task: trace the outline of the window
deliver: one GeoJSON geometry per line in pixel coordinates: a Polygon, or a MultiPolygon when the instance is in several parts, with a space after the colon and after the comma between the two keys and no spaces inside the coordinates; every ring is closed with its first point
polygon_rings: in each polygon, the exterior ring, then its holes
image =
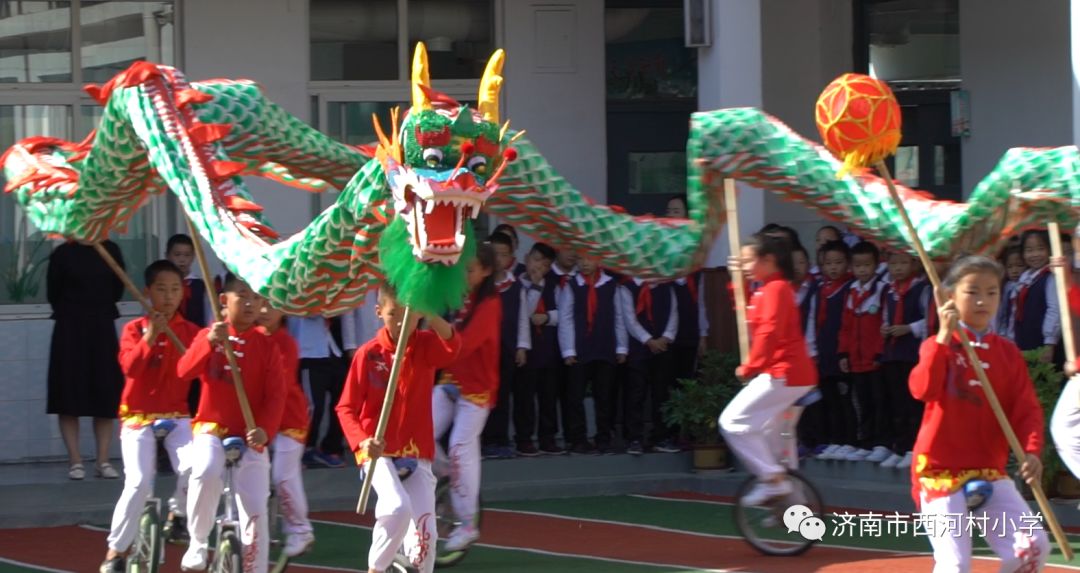
{"type": "MultiPolygon", "coordinates": [[[[177,51],[176,4],[170,1],[70,1],[0,0],[0,152],[27,136],[48,136],[75,141],[83,139],[99,122],[103,110],[82,91],[84,83],[104,83],[136,61],[143,59],[173,65],[177,51]]],[[[0,193],[0,305],[45,303],[44,264],[55,241],[47,240],[26,217],[12,196],[0,193]]],[[[144,266],[160,256],[169,227],[167,213],[176,206],[171,194],[151,201],[132,218],[125,233],[114,233],[112,239],[121,247],[130,276],[139,277],[144,266]]],[[[7,183],[0,172],[0,184],[7,183]]]]}
{"type": "Polygon", "coordinates": [[[651,8],[640,3],[608,2],[605,15],[607,99],[612,100],[662,100],[695,99],[697,92],[697,50],[685,47],[684,13],[681,5],[669,6],[667,2],[657,2],[651,8]]]}
{"type": "Polygon", "coordinates": [[[479,78],[494,47],[494,6],[492,0],[367,0],[360,2],[345,0],[311,0],[309,15],[312,81],[350,81],[405,80],[407,76],[414,46],[419,41],[426,42],[433,79],[456,79],[479,78]],[[408,34],[401,35],[402,19],[408,34]]]}
{"type": "Polygon", "coordinates": [[[888,81],[934,81],[959,79],[959,0],[863,0],[858,17],[865,37],[867,53],[857,54],[857,60],[865,60],[870,75],[888,81]]]}

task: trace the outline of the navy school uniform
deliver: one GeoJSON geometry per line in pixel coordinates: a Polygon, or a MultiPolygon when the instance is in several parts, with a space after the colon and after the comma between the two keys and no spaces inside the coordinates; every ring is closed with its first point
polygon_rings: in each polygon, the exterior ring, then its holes
{"type": "Polygon", "coordinates": [[[823,281],[811,302],[812,316],[809,327],[814,330],[814,351],[810,356],[816,356],[822,397],[820,408],[824,415],[819,418],[820,426],[818,430],[828,443],[844,445],[855,443],[856,433],[854,405],[848,377],[839,369],[839,337],[846,299],[853,281],[849,279],[839,279],[831,289],[828,281],[823,281]]]}
{"type": "Polygon", "coordinates": [[[624,409],[627,440],[641,442],[644,438],[644,412],[645,394],[648,389],[650,400],[650,415],[652,424],[651,443],[659,443],[670,439],[670,431],[662,417],[661,406],[667,401],[669,392],[675,380],[672,364],[672,349],[654,355],[645,344],[649,340],[663,338],[673,341],[677,335],[679,323],[678,305],[673,283],[644,283],[639,279],[627,279],[620,285],[618,295],[628,335],[628,368],[627,387],[624,397],[624,409]]]}
{"type": "Polygon", "coordinates": [[[531,444],[534,433],[538,436],[541,448],[545,450],[553,449],[558,428],[557,417],[557,404],[560,397],[562,362],[559,351],[558,335],[559,313],[557,299],[559,281],[550,274],[546,276],[541,284],[532,283],[526,274],[519,277],[518,329],[516,335],[516,348],[526,350],[526,363],[516,374],[513,396],[513,409],[515,440],[519,445],[531,444]],[[548,321],[539,327],[531,323],[531,317],[535,314],[545,314],[548,321]]]}
{"type": "MultiPolygon", "coordinates": [[[[190,274],[183,280],[183,299],[178,310],[185,319],[200,327],[205,327],[209,324],[211,313],[206,284],[201,278],[196,278],[190,274]]],[[[199,403],[201,386],[196,379],[191,382],[188,397],[188,404],[191,415],[194,416],[199,403]]]]}
{"type": "Polygon", "coordinates": [[[931,302],[932,289],[925,277],[919,276],[900,283],[892,280],[883,294],[883,325],[908,325],[913,332],[899,337],[885,337],[881,372],[888,398],[887,410],[891,423],[890,433],[885,440],[894,452],[903,453],[912,449],[922,417],[923,403],[912,397],[908,383],[910,373],[919,360],[919,349],[923,339],[928,336],[927,313],[934,311],[931,302]]]}
{"type": "Polygon", "coordinates": [[[588,303],[590,287],[583,276],[579,274],[568,280],[559,292],[558,305],[560,312],[558,331],[560,351],[563,359],[576,358],[576,363],[571,367],[564,404],[564,436],[569,445],[586,444],[586,428],[583,402],[586,383],[591,381],[597,429],[596,438],[598,447],[606,447],[610,444],[613,406],[611,397],[616,354],[627,354],[627,337],[622,310],[616,302],[617,282],[605,272],[599,271],[594,285],[596,302],[590,324],[588,303]]]}
{"type": "Polygon", "coordinates": [[[701,272],[697,272],[671,282],[675,294],[678,318],[678,329],[674,342],[671,346],[673,368],[676,379],[693,378],[697,372],[697,353],[699,341],[708,336],[709,327],[704,300],[704,280],[701,272]]]}
{"type": "Polygon", "coordinates": [[[499,384],[496,404],[489,414],[481,439],[485,445],[496,447],[506,447],[510,446],[509,429],[511,410],[511,398],[518,369],[515,362],[515,358],[521,287],[515,276],[509,272],[505,272],[503,277],[495,283],[501,299],[502,309],[499,384]]]}
{"type": "Polygon", "coordinates": [[[1022,352],[1056,343],[1060,348],[1059,340],[1061,333],[1060,307],[1052,274],[1048,266],[1041,269],[1026,269],[1018,281],[1018,285],[1012,294],[1012,306],[1014,314],[1013,327],[1014,341],[1022,352]]]}

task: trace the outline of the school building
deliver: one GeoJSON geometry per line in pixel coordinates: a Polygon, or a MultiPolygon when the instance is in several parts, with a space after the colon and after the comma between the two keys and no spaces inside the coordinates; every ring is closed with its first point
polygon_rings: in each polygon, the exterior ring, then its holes
{"type": "MultiPolygon", "coordinates": [[[[102,83],[140,58],[179,66],[191,80],[220,77],[256,79],[269,98],[331,136],[356,145],[374,140],[370,117],[408,100],[408,66],[415,41],[427,42],[435,87],[462,101],[474,101],[484,62],[497,46],[507,50],[502,110],[516,128],[524,129],[559,172],[585,194],[636,213],[662,213],[668,197],[684,192],[687,118],[694,111],[739,106],[761,106],[807,137],[817,139],[812,113],[817,94],[832,78],[846,71],[870,72],[891,82],[904,108],[905,138],[894,168],[899,179],[945,198],[961,200],[1009,147],[1064,145],[1077,142],[1080,110],[1075,54],[1080,55],[1080,4],[1067,0],[176,0],[168,1],[0,0],[0,148],[27,136],[46,135],[79,140],[93,128],[100,109],[80,88],[84,83],[102,83]]],[[[64,456],[55,419],[44,413],[51,324],[40,265],[50,248],[7,195],[0,200],[0,462],[64,456]]],[[[142,209],[126,235],[117,236],[133,276],[148,262],[161,256],[167,236],[184,228],[174,202],[163,198],[142,209]]],[[[257,182],[251,185],[273,224],[285,234],[296,231],[335,199],[257,182]]],[[[792,225],[808,240],[821,221],[813,212],[746,189],[740,202],[743,229],[752,230],[769,221],[792,225]]],[[[718,267],[727,256],[722,236],[709,263],[718,267]]],[[[123,302],[121,313],[130,318],[140,312],[135,302],[123,302]]],[[[85,452],[92,451],[89,424],[82,431],[85,452]]]]}

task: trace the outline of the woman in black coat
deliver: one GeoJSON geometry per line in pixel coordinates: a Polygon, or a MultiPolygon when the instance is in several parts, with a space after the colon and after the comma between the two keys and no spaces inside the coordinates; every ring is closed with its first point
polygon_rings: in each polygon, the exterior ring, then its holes
{"type": "MultiPolygon", "coordinates": [[[[118,342],[115,321],[119,314],[116,305],[123,293],[123,284],[91,245],[79,242],[70,241],[55,248],[51,255],[47,271],[47,298],[52,307],[53,330],[49,360],[47,413],[59,415],[59,426],[69,458],[69,479],[80,480],[86,476],[79,447],[79,417],[93,417],[96,442],[96,474],[107,479],[117,479],[118,473],[108,462],[109,447],[124,382],[118,361],[118,342]]],[[[114,242],[107,241],[102,244],[120,265],[124,264],[120,250],[114,242]]]]}

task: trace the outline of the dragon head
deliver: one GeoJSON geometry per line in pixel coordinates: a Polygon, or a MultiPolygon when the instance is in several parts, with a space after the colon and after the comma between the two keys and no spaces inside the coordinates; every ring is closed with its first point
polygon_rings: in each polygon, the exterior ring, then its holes
{"type": "Polygon", "coordinates": [[[469,218],[477,218],[484,203],[495,192],[497,179],[514,155],[505,140],[508,123],[500,128],[498,97],[502,81],[501,72],[505,56],[502,50],[496,51],[490,59],[480,84],[477,109],[472,109],[431,88],[427,55],[424,45],[419,42],[414,53],[411,84],[412,105],[398,126],[398,111],[392,111],[391,137],[386,136],[376,117],[375,128],[379,138],[376,157],[381,163],[391,191],[396,216],[406,226],[413,257],[424,263],[457,264],[464,251],[469,218]]]}

